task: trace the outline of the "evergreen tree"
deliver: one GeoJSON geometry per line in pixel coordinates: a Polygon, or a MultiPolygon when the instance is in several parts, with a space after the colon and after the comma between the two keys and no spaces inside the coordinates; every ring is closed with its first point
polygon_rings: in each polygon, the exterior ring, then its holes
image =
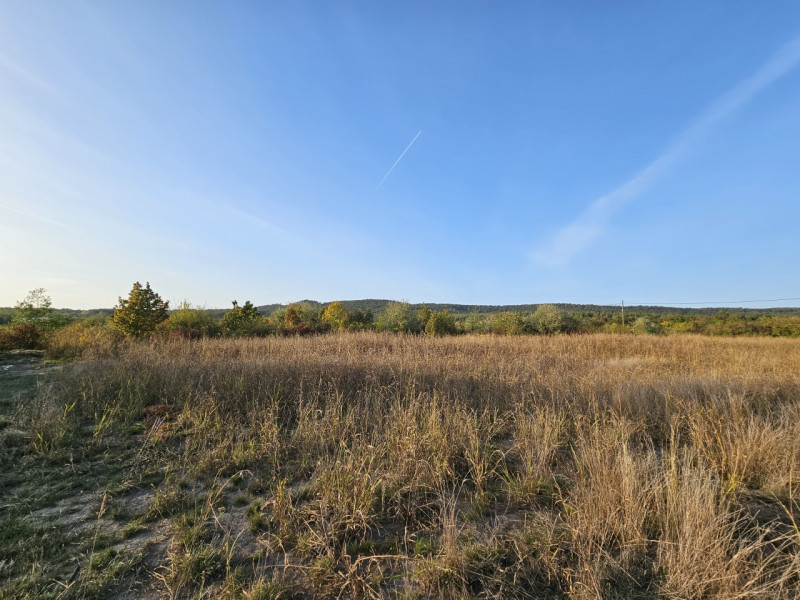
{"type": "Polygon", "coordinates": [[[136,281],[127,299],[119,298],[119,305],[115,307],[112,321],[115,326],[128,336],[139,337],[155,331],[157,325],[168,318],[169,303],[162,300],[160,296],[151,289],[148,281],[144,287],[136,281]]]}

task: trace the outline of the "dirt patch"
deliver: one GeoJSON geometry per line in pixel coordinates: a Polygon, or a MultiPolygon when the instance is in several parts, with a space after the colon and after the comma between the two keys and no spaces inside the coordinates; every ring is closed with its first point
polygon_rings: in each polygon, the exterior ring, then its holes
{"type": "Polygon", "coordinates": [[[148,528],[113,546],[113,550],[119,555],[127,555],[131,556],[140,554],[144,557],[139,570],[135,577],[121,581],[117,584],[116,589],[112,589],[107,597],[117,600],[140,600],[159,599],[165,597],[163,585],[155,576],[159,566],[164,564],[167,560],[167,555],[171,542],[171,533],[169,523],[165,520],[154,524],[148,528]]]}
{"type": "Polygon", "coordinates": [[[169,523],[165,520],[153,524],[149,527],[114,545],[113,549],[119,552],[137,553],[142,552],[145,556],[144,566],[149,569],[153,569],[163,562],[170,545],[171,533],[169,523]]]}
{"type": "Polygon", "coordinates": [[[34,519],[51,519],[60,527],[71,534],[80,533],[91,527],[100,523],[104,531],[119,528],[116,524],[98,520],[97,516],[103,501],[103,495],[97,492],[87,493],[81,492],[75,495],[62,499],[53,506],[36,510],[31,513],[30,517],[34,519]]]}
{"type": "Polygon", "coordinates": [[[230,540],[235,541],[234,554],[236,562],[247,562],[257,553],[263,549],[256,536],[251,531],[246,506],[233,506],[225,512],[217,515],[216,520],[218,526],[230,540]]]}
{"type": "Polygon", "coordinates": [[[114,500],[121,505],[126,511],[132,515],[141,515],[147,512],[154,502],[156,495],[155,489],[144,489],[131,492],[114,500]]]}

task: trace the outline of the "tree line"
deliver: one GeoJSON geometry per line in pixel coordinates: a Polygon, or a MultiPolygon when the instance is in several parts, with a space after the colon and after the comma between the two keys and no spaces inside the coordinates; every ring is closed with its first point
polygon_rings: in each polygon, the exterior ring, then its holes
{"type": "Polygon", "coordinates": [[[553,304],[531,305],[532,310],[458,313],[400,301],[388,301],[376,315],[369,305],[365,310],[353,307],[355,303],[338,301],[323,305],[306,301],[283,306],[277,305],[266,315],[249,301],[233,301],[230,309],[217,316],[218,312],[195,307],[185,301],[173,309],[149,285],[136,282],[126,297],[120,297],[112,315],[97,310],[75,320],[52,308],[51,299],[43,288],[32,290],[15,306],[5,324],[0,325],[0,350],[19,348],[44,348],[55,339],[106,337],[139,338],[154,336],[189,338],[319,334],[334,331],[372,330],[434,336],[455,335],[463,333],[507,335],[607,332],[646,334],[691,333],[713,335],[758,335],[800,337],[800,315],[784,312],[749,311],[685,312],[667,313],[658,311],[627,309],[627,315],[601,307],[585,310],[565,310],[553,304]]]}

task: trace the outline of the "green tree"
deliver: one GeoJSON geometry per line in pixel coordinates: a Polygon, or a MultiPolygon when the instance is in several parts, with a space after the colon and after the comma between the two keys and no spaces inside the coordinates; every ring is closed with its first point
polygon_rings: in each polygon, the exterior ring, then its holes
{"type": "Polygon", "coordinates": [[[40,328],[45,329],[51,329],[60,324],[51,306],[51,298],[47,294],[45,288],[38,288],[28,292],[27,296],[21,301],[16,304],[12,319],[12,324],[18,324],[35,325],[40,328]]]}
{"type": "Polygon", "coordinates": [[[479,313],[474,312],[467,315],[464,321],[464,330],[469,333],[487,333],[489,330],[489,320],[486,316],[479,313]]]}
{"type": "Polygon", "coordinates": [[[296,307],[299,313],[301,323],[312,330],[316,330],[321,325],[320,316],[320,311],[319,307],[305,301],[301,301],[292,305],[296,307]]]}
{"type": "Polygon", "coordinates": [[[151,289],[148,281],[144,287],[136,281],[127,299],[120,297],[118,306],[114,308],[114,314],[112,318],[113,324],[127,336],[140,337],[154,331],[159,324],[168,318],[169,302],[161,299],[159,295],[151,289]]]}
{"type": "Polygon", "coordinates": [[[493,333],[504,335],[516,335],[523,332],[523,321],[521,315],[515,312],[506,311],[495,314],[492,319],[490,328],[493,333]]]}
{"type": "Polygon", "coordinates": [[[376,325],[378,330],[386,331],[419,333],[422,329],[416,311],[406,302],[393,302],[388,303],[385,309],[379,316],[376,325]]]}
{"type": "Polygon", "coordinates": [[[371,310],[368,308],[365,312],[360,309],[356,309],[350,314],[348,322],[348,329],[355,330],[361,330],[373,328],[373,316],[371,310]]]}
{"type": "Polygon", "coordinates": [[[365,317],[364,312],[360,309],[355,309],[350,315],[348,322],[348,328],[354,330],[359,330],[365,328],[365,317]]]}
{"type": "Polygon", "coordinates": [[[641,334],[659,334],[663,333],[663,327],[658,323],[651,320],[645,316],[639,316],[635,321],[632,327],[633,332],[641,334]]]}
{"type": "Polygon", "coordinates": [[[222,319],[222,329],[228,335],[247,335],[252,333],[256,327],[264,318],[257,310],[255,306],[248,300],[241,307],[234,299],[232,309],[226,312],[222,319]]]}
{"type": "Polygon", "coordinates": [[[532,315],[532,320],[538,332],[545,334],[553,334],[560,331],[562,323],[562,313],[557,307],[551,304],[543,304],[538,306],[532,315]]]}

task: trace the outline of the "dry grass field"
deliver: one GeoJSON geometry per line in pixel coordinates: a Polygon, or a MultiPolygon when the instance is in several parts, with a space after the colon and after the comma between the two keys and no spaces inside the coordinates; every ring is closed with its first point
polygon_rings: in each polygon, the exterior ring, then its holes
{"type": "Polygon", "coordinates": [[[140,342],[39,373],[36,357],[4,356],[0,466],[0,598],[548,598],[789,599],[800,595],[800,339],[615,335],[427,338],[369,332],[298,338],[140,342]]]}

